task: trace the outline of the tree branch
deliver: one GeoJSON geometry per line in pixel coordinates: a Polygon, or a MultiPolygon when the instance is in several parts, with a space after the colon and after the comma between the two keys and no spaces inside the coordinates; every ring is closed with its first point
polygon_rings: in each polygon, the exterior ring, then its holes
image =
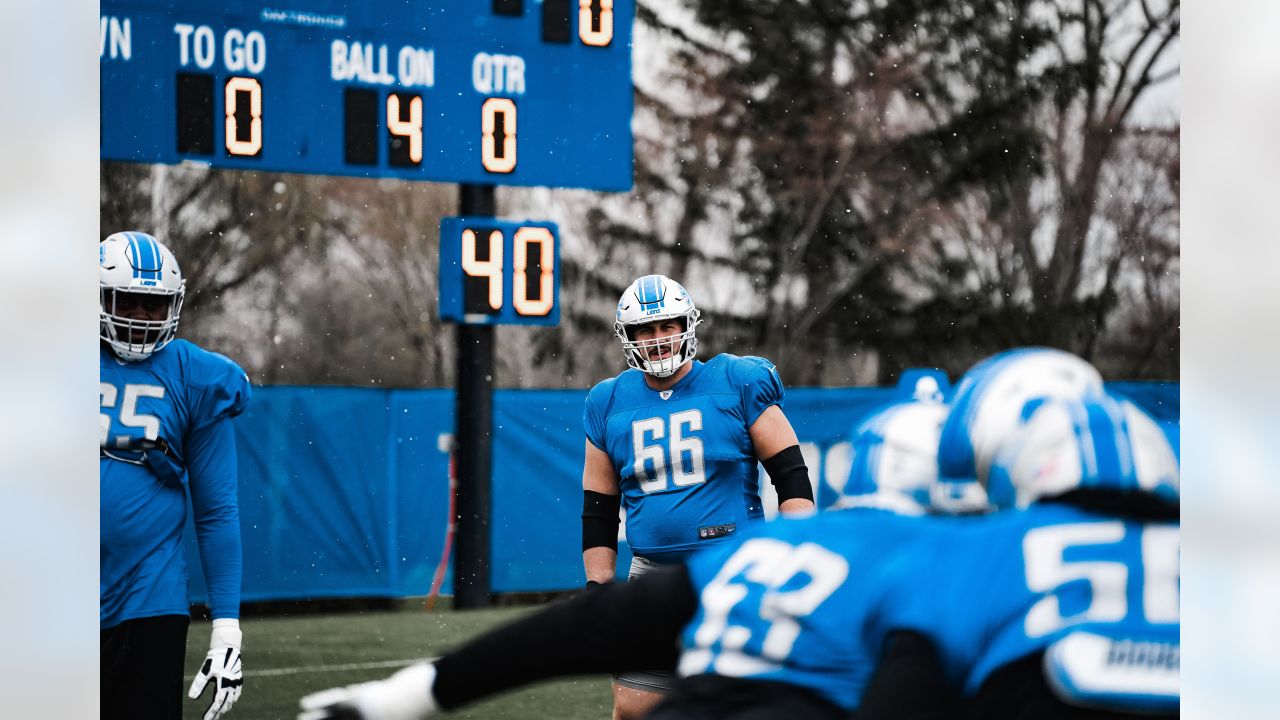
{"type": "Polygon", "coordinates": [[[1174,37],[1178,35],[1181,24],[1175,20],[1169,26],[1156,49],[1146,63],[1134,84],[1129,97],[1123,108],[1116,117],[1112,119],[1112,126],[1118,126],[1127,117],[1138,98],[1151,82],[1151,72],[1155,64],[1163,54],[1174,37]]]}

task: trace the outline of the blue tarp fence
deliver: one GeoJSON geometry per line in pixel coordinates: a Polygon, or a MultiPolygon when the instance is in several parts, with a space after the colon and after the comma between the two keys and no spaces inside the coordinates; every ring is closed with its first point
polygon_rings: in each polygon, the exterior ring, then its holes
{"type": "MultiPolygon", "coordinates": [[[[246,602],[338,597],[402,597],[426,594],[443,551],[449,500],[448,456],[441,437],[453,431],[454,397],[452,390],[273,386],[256,388],[249,409],[236,421],[244,559],[243,598],[246,602]]],[[[583,390],[513,390],[495,390],[493,422],[491,580],[494,592],[524,592],[572,589],[583,583],[580,537],[583,390]]],[[[906,374],[900,388],[797,388],[786,391],[785,410],[802,443],[820,508],[833,503],[849,466],[848,432],[869,411],[906,395],[916,376],[906,374]]],[[[1177,448],[1180,395],[1177,383],[1120,382],[1108,386],[1113,393],[1129,397],[1161,421],[1177,448]]],[[[187,539],[193,601],[203,602],[206,595],[189,521],[187,539]]],[[[619,566],[625,569],[631,555],[621,544],[619,566]]],[[[442,591],[452,593],[451,568],[442,591]]],[[[762,493],[773,490],[765,480],[762,493]]]]}

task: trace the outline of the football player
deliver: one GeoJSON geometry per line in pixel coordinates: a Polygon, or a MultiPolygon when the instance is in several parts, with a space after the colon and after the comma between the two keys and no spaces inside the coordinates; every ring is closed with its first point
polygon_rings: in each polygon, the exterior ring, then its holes
{"type": "MultiPolygon", "coordinates": [[[[920,686],[939,680],[963,695],[971,718],[1102,718],[1177,717],[1179,705],[1179,554],[1178,467],[1175,455],[1157,424],[1134,405],[1099,395],[1086,399],[1031,401],[1022,414],[1031,418],[996,446],[983,478],[993,505],[1011,509],[943,532],[919,544],[904,566],[885,583],[881,606],[868,625],[867,642],[893,649],[871,683],[860,716],[949,717],[947,713],[912,712],[920,686]]],[[[978,409],[958,403],[953,413],[978,409]]]]}
{"type": "MultiPolygon", "coordinates": [[[[531,681],[573,674],[626,670],[678,658],[680,680],[649,718],[837,718],[855,710],[859,717],[954,717],[961,712],[959,674],[979,666],[975,658],[943,653],[925,632],[933,626],[985,622],[956,612],[981,612],[985,605],[967,600],[991,592],[992,570],[1003,568],[1014,551],[1007,538],[989,538],[990,545],[963,542],[980,528],[987,534],[1003,516],[914,517],[869,506],[752,526],[724,543],[693,555],[686,565],[659,570],[626,585],[590,592],[487,634],[431,663],[414,665],[385,680],[321,692],[303,699],[303,720],[348,717],[382,720],[425,717],[531,681]],[[966,572],[944,573],[938,569],[963,563],[966,572]],[[963,561],[954,557],[963,545],[963,561]]],[[[982,383],[1000,391],[965,394],[1022,404],[1048,394],[1070,397],[1060,378],[1064,369],[1088,376],[1092,368],[1074,356],[1046,358],[1031,359],[998,366],[1022,376],[1015,393],[996,377],[982,383]],[[1024,362],[1034,363],[1048,373],[1026,373],[1024,362]]],[[[1049,597],[1056,588],[1040,583],[1035,603],[1049,597]]],[[[970,400],[951,414],[975,410],[970,400]]],[[[948,500],[972,494],[930,494],[948,500]]],[[[1090,383],[1070,385],[1085,393],[1090,383]]]]}
{"type": "MultiPolygon", "coordinates": [[[[614,327],[629,369],[596,385],[588,394],[584,415],[585,434],[583,536],[583,559],[588,586],[612,582],[616,570],[619,507],[625,510],[627,539],[634,556],[628,576],[636,577],[653,568],[682,561],[691,551],[721,542],[764,515],[758,489],[757,463],[762,463],[777,491],[780,513],[810,512],[814,508],[812,487],[795,433],[782,410],[783,387],[775,367],[763,358],[721,354],[704,363],[696,359],[700,313],[684,286],[662,275],[648,275],[635,280],[619,298],[614,327]]],[[[641,718],[670,686],[674,676],[670,670],[619,675],[614,686],[615,718],[641,718]]]]}
{"type": "Polygon", "coordinates": [[[194,700],[211,683],[211,701],[203,720],[213,720],[228,711],[240,695],[242,680],[239,611],[242,557],[237,495],[236,454],[231,418],[241,413],[251,398],[246,374],[230,360],[175,337],[186,285],[173,253],[148,233],[120,231],[100,242],[100,617],[101,713],[103,718],[181,718],[183,669],[189,614],[187,563],[182,541],[189,492],[213,619],[210,649],[188,692],[194,700]]]}
{"type": "MultiPolygon", "coordinates": [[[[386,680],[318,693],[303,699],[304,720],[348,717],[385,720],[425,717],[528,682],[565,675],[679,664],[679,677],[648,718],[843,718],[856,707],[878,659],[860,641],[859,625],[876,598],[874,577],[915,538],[914,518],[928,507],[929,484],[936,479],[936,450],[946,409],[936,396],[924,400],[893,404],[862,423],[854,437],[858,456],[845,489],[847,510],[749,528],[692,556],[686,566],[662,567],[622,586],[592,591],[475,640],[432,663],[412,666],[386,680]]],[[[938,706],[954,698],[954,694],[934,694],[938,706]]]]}
{"type": "Polygon", "coordinates": [[[875,508],[854,508],[753,524],[725,542],[693,554],[686,564],[659,568],[635,580],[588,591],[481,636],[431,662],[414,664],[383,680],[323,691],[302,698],[300,720],[408,720],[428,717],[528,683],[556,677],[678,665],[679,677],[647,717],[653,720],[763,720],[767,718],[843,719],[856,709],[878,659],[861,640],[861,624],[876,605],[881,574],[892,568],[898,553],[910,552],[920,524],[928,520],[875,508]]]}

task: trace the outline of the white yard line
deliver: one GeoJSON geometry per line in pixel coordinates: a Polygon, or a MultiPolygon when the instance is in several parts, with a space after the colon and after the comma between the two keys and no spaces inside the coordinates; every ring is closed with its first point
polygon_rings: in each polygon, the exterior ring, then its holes
{"type": "MultiPolygon", "coordinates": [[[[243,673],[247,677],[267,677],[299,674],[394,668],[406,666],[413,663],[433,658],[411,658],[413,659],[394,660],[358,663],[353,663],[264,669],[258,670],[250,670],[243,673]]],[[[192,675],[185,676],[185,681],[189,683],[196,676],[192,675]]]]}

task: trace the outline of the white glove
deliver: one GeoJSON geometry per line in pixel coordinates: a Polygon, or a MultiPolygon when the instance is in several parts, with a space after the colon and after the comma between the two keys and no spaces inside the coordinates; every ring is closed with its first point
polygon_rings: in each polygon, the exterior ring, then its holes
{"type": "Polygon", "coordinates": [[[303,712],[298,715],[298,720],[417,720],[430,717],[441,711],[432,693],[436,672],[432,663],[417,663],[403,669],[386,679],[325,690],[305,696],[299,701],[303,712]]]}
{"type": "Polygon", "coordinates": [[[199,698],[208,682],[213,679],[213,694],[210,705],[203,716],[203,720],[215,720],[228,712],[241,695],[243,682],[242,675],[241,647],[242,635],[237,619],[223,619],[213,620],[210,648],[189,689],[188,696],[192,699],[199,698]]]}

